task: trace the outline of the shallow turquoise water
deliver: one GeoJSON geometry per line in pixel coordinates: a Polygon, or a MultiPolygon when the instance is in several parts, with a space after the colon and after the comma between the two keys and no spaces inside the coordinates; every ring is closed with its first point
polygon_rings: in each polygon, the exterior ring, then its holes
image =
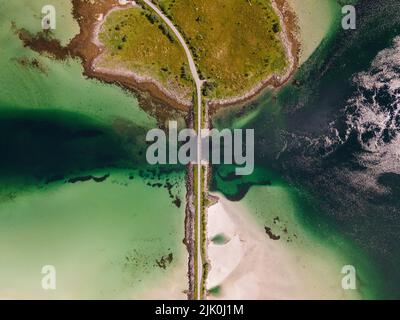
{"type": "MultiPolygon", "coordinates": [[[[183,222],[184,212],[183,208],[178,209],[172,202],[165,188],[154,188],[146,184],[146,180],[137,175],[131,180],[132,171],[122,170],[91,172],[98,175],[109,173],[110,177],[105,181],[100,183],[92,181],[71,183],[54,183],[44,188],[34,188],[19,195],[13,200],[2,202],[0,206],[0,250],[1,254],[0,273],[0,295],[4,298],[65,298],[69,299],[120,298],[134,298],[136,295],[161,286],[163,280],[170,276],[175,268],[186,264],[185,250],[182,242],[184,230],[183,222]],[[41,268],[45,265],[54,265],[57,273],[57,290],[43,290],[41,286],[42,275],[41,268]],[[157,265],[157,259],[173,254],[173,261],[164,270],[157,265]]],[[[179,197],[185,197],[184,174],[167,176],[178,181],[174,191],[179,197]]],[[[181,277],[185,284],[186,272],[184,268],[181,277]]]]}
{"type": "MultiPolygon", "coordinates": [[[[45,1],[6,1],[0,0],[0,42],[8,44],[0,47],[0,132],[0,298],[53,298],[57,299],[132,298],[162,286],[164,280],[177,272],[182,285],[182,290],[186,290],[186,254],[182,240],[184,236],[185,174],[183,167],[161,173],[154,167],[147,171],[143,152],[147,130],[156,126],[156,120],[141,109],[135,96],[115,86],[84,78],[79,60],[55,61],[24,48],[10,26],[12,22],[33,32],[40,31],[40,10],[45,1]],[[57,273],[57,291],[46,291],[41,288],[42,265],[55,265],[57,273]],[[164,271],[156,262],[171,255],[173,259],[164,271]],[[95,182],[91,177],[102,180],[106,176],[104,182],[95,182]],[[30,62],[38,60],[39,68],[30,62]],[[74,183],[68,183],[69,179],[79,179],[74,183]]],[[[59,19],[55,35],[65,43],[77,32],[77,26],[70,14],[71,4],[65,0],[54,1],[59,19]]]]}
{"type": "MultiPolygon", "coordinates": [[[[78,112],[109,123],[117,118],[123,118],[143,127],[154,127],[156,123],[154,119],[147,114],[139,107],[138,102],[134,96],[115,86],[107,85],[95,80],[87,80],[82,75],[83,70],[80,61],[71,59],[64,62],[59,62],[40,55],[24,47],[11,27],[14,22],[17,28],[26,28],[33,33],[39,31],[41,26],[39,17],[43,3],[47,5],[46,1],[2,1],[0,3],[0,42],[8,44],[0,47],[0,67],[2,71],[0,75],[0,107],[8,107],[22,109],[51,109],[78,112]],[[22,58],[33,59],[38,59],[41,68],[23,65],[17,61],[22,58]]],[[[71,5],[68,1],[58,0],[54,2],[59,20],[59,26],[55,31],[54,36],[67,42],[77,31],[77,27],[70,13],[71,5]]]]}

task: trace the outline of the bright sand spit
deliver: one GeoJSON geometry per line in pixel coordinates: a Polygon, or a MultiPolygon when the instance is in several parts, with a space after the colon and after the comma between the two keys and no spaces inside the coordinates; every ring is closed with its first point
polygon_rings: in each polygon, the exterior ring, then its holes
{"type": "Polygon", "coordinates": [[[335,16],[338,9],[338,6],[335,0],[287,0],[289,5],[293,10],[297,16],[299,29],[299,38],[301,45],[300,59],[299,63],[302,64],[310,57],[320,44],[323,39],[327,36],[334,25],[335,21],[335,16]]]}
{"type": "MultiPolygon", "coordinates": [[[[267,187],[253,187],[243,202],[231,202],[218,193],[219,202],[208,209],[208,235],[211,240],[216,234],[224,234],[230,241],[223,245],[214,244],[210,241],[208,248],[208,256],[211,264],[211,268],[208,279],[208,290],[220,286],[219,295],[210,295],[209,299],[355,299],[360,298],[360,294],[354,290],[343,290],[341,286],[342,277],[341,270],[346,263],[345,259],[337,253],[309,237],[294,220],[288,221],[292,217],[279,215],[282,228],[287,228],[289,236],[283,236],[278,240],[271,240],[265,230],[263,225],[255,216],[250,207],[251,199],[258,201],[260,210],[272,210],[271,222],[276,213],[274,205],[269,206],[261,200],[264,193],[266,201],[271,200],[267,187]],[[288,242],[291,237],[292,241],[288,242]]],[[[282,190],[277,190],[283,198],[282,190]]],[[[290,209],[282,207],[289,213],[290,209]]]]}

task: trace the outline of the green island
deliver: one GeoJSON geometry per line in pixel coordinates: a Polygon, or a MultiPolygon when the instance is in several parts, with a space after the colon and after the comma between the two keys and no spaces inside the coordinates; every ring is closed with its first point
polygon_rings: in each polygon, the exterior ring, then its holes
{"type": "Polygon", "coordinates": [[[123,71],[131,71],[137,76],[138,80],[151,78],[172,96],[177,100],[184,101],[191,100],[193,86],[189,69],[186,62],[186,58],[183,50],[173,34],[169,30],[167,26],[153,13],[140,7],[133,7],[128,9],[120,9],[114,10],[107,16],[99,34],[99,39],[106,48],[105,52],[96,63],[96,67],[106,68],[116,73],[123,71]]]}
{"type": "MultiPolygon", "coordinates": [[[[206,80],[202,89],[203,96],[212,101],[238,98],[250,94],[263,83],[275,75],[284,73],[288,65],[288,59],[284,45],[280,37],[281,26],[279,18],[269,0],[233,0],[228,2],[223,0],[159,0],[154,2],[176,26],[189,46],[201,79],[206,80]]],[[[137,7],[113,10],[106,18],[98,38],[105,47],[105,51],[97,65],[117,72],[121,69],[128,70],[142,77],[151,78],[160,84],[173,97],[182,101],[190,100],[193,86],[184,52],[174,34],[143,1],[137,1],[137,7]]]]}

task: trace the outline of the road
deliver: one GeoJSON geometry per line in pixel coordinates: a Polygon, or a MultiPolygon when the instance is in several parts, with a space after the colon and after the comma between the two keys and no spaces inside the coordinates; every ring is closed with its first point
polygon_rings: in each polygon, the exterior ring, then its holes
{"type": "Polygon", "coordinates": [[[142,0],[153,10],[154,10],[174,33],[184,49],[189,65],[192,76],[196,85],[197,109],[197,135],[198,139],[197,144],[197,165],[198,167],[197,174],[197,225],[198,225],[196,237],[197,247],[197,295],[196,299],[201,300],[201,289],[203,266],[201,254],[201,197],[202,193],[201,186],[201,181],[202,177],[201,172],[201,131],[202,125],[201,121],[202,113],[202,96],[201,91],[203,82],[200,78],[193,58],[188,46],[180,33],[169,18],[165,16],[161,10],[149,0],[142,0]]]}

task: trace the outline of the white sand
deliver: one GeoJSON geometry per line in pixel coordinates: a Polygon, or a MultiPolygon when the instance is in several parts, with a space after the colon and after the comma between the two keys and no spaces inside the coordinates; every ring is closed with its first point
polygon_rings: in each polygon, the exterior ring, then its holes
{"type": "MultiPolygon", "coordinates": [[[[231,239],[226,245],[217,245],[210,242],[208,249],[208,255],[211,265],[207,286],[210,289],[219,285],[222,293],[216,297],[210,295],[208,299],[338,299],[359,298],[357,291],[341,289],[341,282],[342,277],[340,259],[327,249],[310,243],[304,249],[295,244],[289,244],[283,240],[271,240],[266,233],[263,226],[257,223],[245,207],[238,203],[231,202],[219,195],[220,201],[208,209],[208,235],[210,239],[217,234],[222,233],[231,239]]],[[[306,235],[299,235],[300,238],[306,235]]]]}
{"type": "Polygon", "coordinates": [[[317,48],[329,32],[334,22],[335,22],[333,10],[334,6],[331,2],[331,0],[287,0],[289,5],[294,11],[298,19],[298,25],[300,29],[299,36],[301,44],[300,60],[299,63],[301,64],[305,62],[317,48]]]}

